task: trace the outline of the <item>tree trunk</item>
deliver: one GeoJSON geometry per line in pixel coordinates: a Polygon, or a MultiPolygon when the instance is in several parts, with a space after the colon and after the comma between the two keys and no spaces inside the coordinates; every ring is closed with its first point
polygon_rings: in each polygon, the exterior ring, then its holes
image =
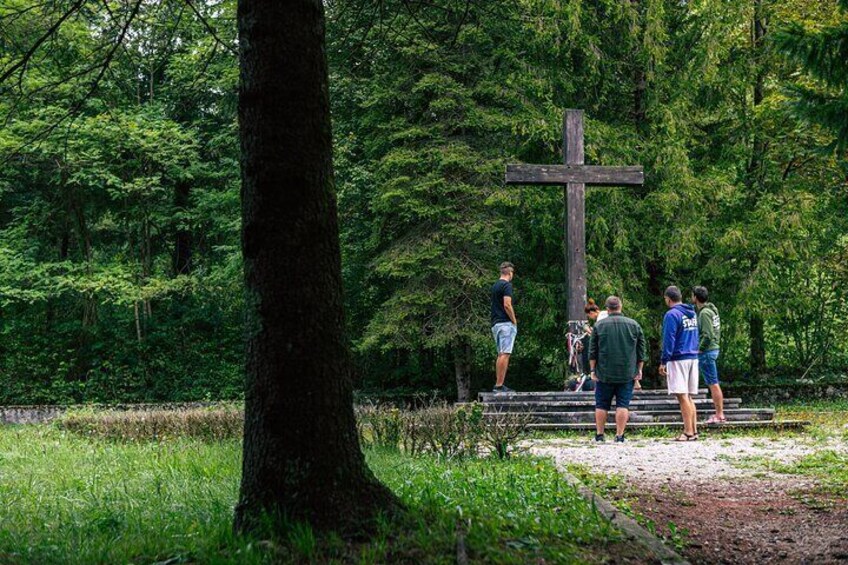
{"type": "MultiPolygon", "coordinates": [[[[763,0],[754,0],[754,12],[752,24],[752,60],[754,80],[753,89],[753,104],[752,115],[756,114],[756,108],[761,105],[764,99],[766,68],[763,62],[765,44],[764,43],[767,30],[763,4],[763,0]]],[[[766,157],[767,143],[759,129],[759,124],[754,123],[752,150],[748,168],[746,181],[748,193],[749,208],[753,210],[764,190],[763,167],[766,157]]],[[[764,319],[759,315],[752,315],[749,320],[750,356],[750,369],[755,374],[762,373],[766,368],[766,348],[764,330],[764,319]]],[[[751,257],[751,271],[755,271],[759,257],[751,257]]]]}
{"type": "Polygon", "coordinates": [[[247,298],[247,348],[243,474],[234,525],[238,531],[255,530],[267,516],[307,522],[320,530],[336,530],[347,536],[369,530],[377,513],[399,509],[397,500],[368,470],[358,440],[353,409],[351,362],[345,341],[339,241],[333,176],[327,69],[324,48],[324,14],[321,0],[240,0],[238,7],[241,77],[239,107],[242,166],[242,240],[247,298]]]}
{"type": "Polygon", "coordinates": [[[174,276],[185,274],[190,274],[192,267],[192,232],[185,224],[184,214],[189,208],[191,186],[189,181],[181,181],[176,184],[174,195],[174,201],[178,214],[181,216],[176,230],[173,258],[173,270],[174,276]]]}
{"type": "Polygon", "coordinates": [[[473,352],[470,345],[467,341],[463,340],[453,346],[455,375],[457,388],[457,402],[469,402],[471,399],[471,377],[473,356],[473,352]]]}
{"type": "MultiPolygon", "coordinates": [[[[646,388],[662,388],[665,384],[664,380],[660,376],[658,370],[661,359],[661,353],[662,345],[661,334],[658,334],[654,337],[648,338],[648,345],[649,361],[645,370],[645,381],[642,385],[646,388]]],[[[657,260],[651,259],[647,264],[648,281],[647,284],[648,295],[654,299],[658,305],[662,305],[662,299],[664,291],[663,280],[666,276],[662,264],[657,260]]],[[[662,309],[663,315],[666,307],[663,304],[662,309]]]]}
{"type": "Polygon", "coordinates": [[[764,326],[764,321],[762,317],[758,315],[752,315],[749,320],[750,354],[750,368],[755,375],[759,374],[765,371],[766,367],[766,352],[764,326]]]}
{"type": "Polygon", "coordinates": [[[633,16],[633,23],[631,27],[631,34],[632,38],[636,44],[634,49],[635,59],[635,67],[633,73],[633,78],[632,101],[633,101],[632,112],[634,123],[638,131],[642,132],[645,126],[647,114],[646,113],[646,99],[647,82],[646,73],[641,59],[642,51],[642,30],[641,21],[644,16],[643,9],[638,0],[630,0],[631,9],[634,11],[633,16]]]}

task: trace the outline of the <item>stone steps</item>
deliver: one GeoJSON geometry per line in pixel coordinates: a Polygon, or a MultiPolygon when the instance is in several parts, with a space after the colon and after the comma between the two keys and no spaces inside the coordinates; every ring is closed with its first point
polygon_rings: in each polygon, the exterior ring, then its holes
{"type": "MultiPolygon", "coordinates": [[[[530,413],[535,423],[594,423],[594,411],[581,411],[579,412],[544,412],[530,413]]],[[[630,413],[629,423],[678,423],[682,421],[680,411],[664,411],[634,411],[630,413]]],[[[725,411],[725,416],[729,422],[750,421],[770,421],[774,419],[774,409],[734,409],[725,411]]],[[[706,410],[698,413],[699,421],[705,421],[714,414],[714,410],[706,410]]],[[[611,423],[615,421],[615,413],[610,411],[607,421],[611,423]]],[[[488,413],[487,416],[494,417],[497,413],[488,413]]]]}
{"type": "MultiPolygon", "coordinates": [[[[588,399],[594,399],[594,392],[575,392],[553,391],[551,392],[520,392],[502,393],[482,392],[478,394],[478,400],[484,403],[522,401],[574,401],[588,399]]],[[[675,399],[674,395],[669,395],[665,389],[645,389],[641,391],[634,391],[633,399],[675,399]]],[[[698,394],[692,398],[707,398],[707,389],[699,389],[698,394]]]]}
{"type": "MultiPolygon", "coordinates": [[[[545,412],[580,412],[587,411],[594,412],[594,398],[585,400],[559,401],[534,401],[498,402],[484,403],[487,412],[528,412],[532,413],[545,412]]],[[[662,410],[679,410],[679,403],[674,399],[649,400],[635,399],[630,403],[630,410],[635,411],[662,410]]],[[[709,399],[695,399],[694,402],[697,409],[712,409],[714,403],[709,399]]],[[[724,405],[727,410],[740,408],[741,398],[726,398],[724,405]]],[[[615,403],[611,408],[615,410],[615,403]]]]}
{"type": "MultiPolygon", "coordinates": [[[[567,392],[544,392],[480,393],[478,397],[484,408],[484,413],[488,418],[500,413],[514,413],[531,415],[533,422],[529,428],[536,430],[594,430],[594,392],[567,392]]],[[[724,407],[728,423],[706,426],[705,421],[715,413],[712,401],[707,395],[707,389],[700,389],[693,399],[698,411],[699,425],[711,428],[784,428],[803,427],[806,422],[775,422],[775,411],[769,408],[759,409],[743,408],[741,398],[725,398],[724,407]]],[[[630,407],[629,428],[680,427],[682,420],[677,399],[665,389],[635,391],[630,407]]],[[[608,422],[614,422],[614,404],[608,418],[608,422]]]]}
{"type": "MultiPolygon", "coordinates": [[[[768,429],[787,430],[802,429],[810,423],[806,421],[796,420],[777,421],[769,420],[749,421],[729,422],[724,424],[712,424],[698,423],[699,430],[746,429],[768,429]]],[[[582,423],[535,423],[527,425],[529,429],[540,431],[556,431],[560,430],[581,431],[591,431],[595,429],[594,424],[582,423]]],[[[657,422],[630,422],[626,429],[668,428],[676,430],[680,428],[680,424],[657,422]]],[[[608,427],[607,431],[611,434],[614,430],[608,427]]]]}

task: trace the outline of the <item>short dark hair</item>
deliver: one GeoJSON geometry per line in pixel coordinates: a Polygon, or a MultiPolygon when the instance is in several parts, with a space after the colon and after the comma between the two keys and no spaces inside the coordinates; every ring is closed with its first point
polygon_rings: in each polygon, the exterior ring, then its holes
{"type": "Polygon", "coordinates": [[[672,285],[667,287],[664,293],[664,296],[667,297],[674,302],[682,302],[682,294],[680,290],[677,286],[672,285]]]}
{"type": "Polygon", "coordinates": [[[514,272],[515,271],[515,267],[514,266],[511,262],[506,261],[501,263],[499,268],[501,274],[505,275],[510,273],[510,271],[514,272]]]}
{"type": "Polygon", "coordinates": [[[609,296],[605,302],[605,307],[607,310],[616,311],[622,308],[622,302],[620,298],[616,296],[609,296]]]}
{"type": "Polygon", "coordinates": [[[706,287],[702,286],[695,286],[692,291],[693,294],[697,301],[701,303],[706,303],[708,300],[708,291],[706,287]]]}

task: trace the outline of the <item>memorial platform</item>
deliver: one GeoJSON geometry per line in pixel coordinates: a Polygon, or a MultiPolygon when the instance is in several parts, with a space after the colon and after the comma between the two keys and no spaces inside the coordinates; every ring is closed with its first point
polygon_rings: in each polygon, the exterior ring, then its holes
{"type": "MultiPolygon", "coordinates": [[[[538,430],[594,430],[594,392],[521,392],[499,393],[483,392],[478,395],[478,399],[485,407],[485,414],[512,412],[528,414],[532,416],[530,428],[538,430]]],[[[693,398],[697,409],[699,425],[706,428],[801,428],[807,423],[800,421],[776,421],[774,408],[743,408],[741,398],[726,397],[724,401],[726,423],[706,425],[706,421],[715,413],[712,401],[707,394],[707,389],[701,389],[693,398]]],[[[635,391],[631,404],[628,428],[669,427],[683,426],[677,399],[662,389],[635,391]]],[[[607,421],[614,424],[614,402],[607,421]]]]}

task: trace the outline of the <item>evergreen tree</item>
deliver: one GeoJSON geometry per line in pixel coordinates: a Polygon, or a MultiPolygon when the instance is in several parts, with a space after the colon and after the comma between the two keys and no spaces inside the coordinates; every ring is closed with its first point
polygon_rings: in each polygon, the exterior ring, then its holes
{"type": "Polygon", "coordinates": [[[796,96],[795,107],[800,115],[833,131],[837,150],[848,149],[848,0],[838,0],[841,11],[835,22],[824,25],[808,25],[798,22],[792,22],[774,38],[776,46],[792,60],[802,66],[809,80],[792,86],[796,96]]]}

